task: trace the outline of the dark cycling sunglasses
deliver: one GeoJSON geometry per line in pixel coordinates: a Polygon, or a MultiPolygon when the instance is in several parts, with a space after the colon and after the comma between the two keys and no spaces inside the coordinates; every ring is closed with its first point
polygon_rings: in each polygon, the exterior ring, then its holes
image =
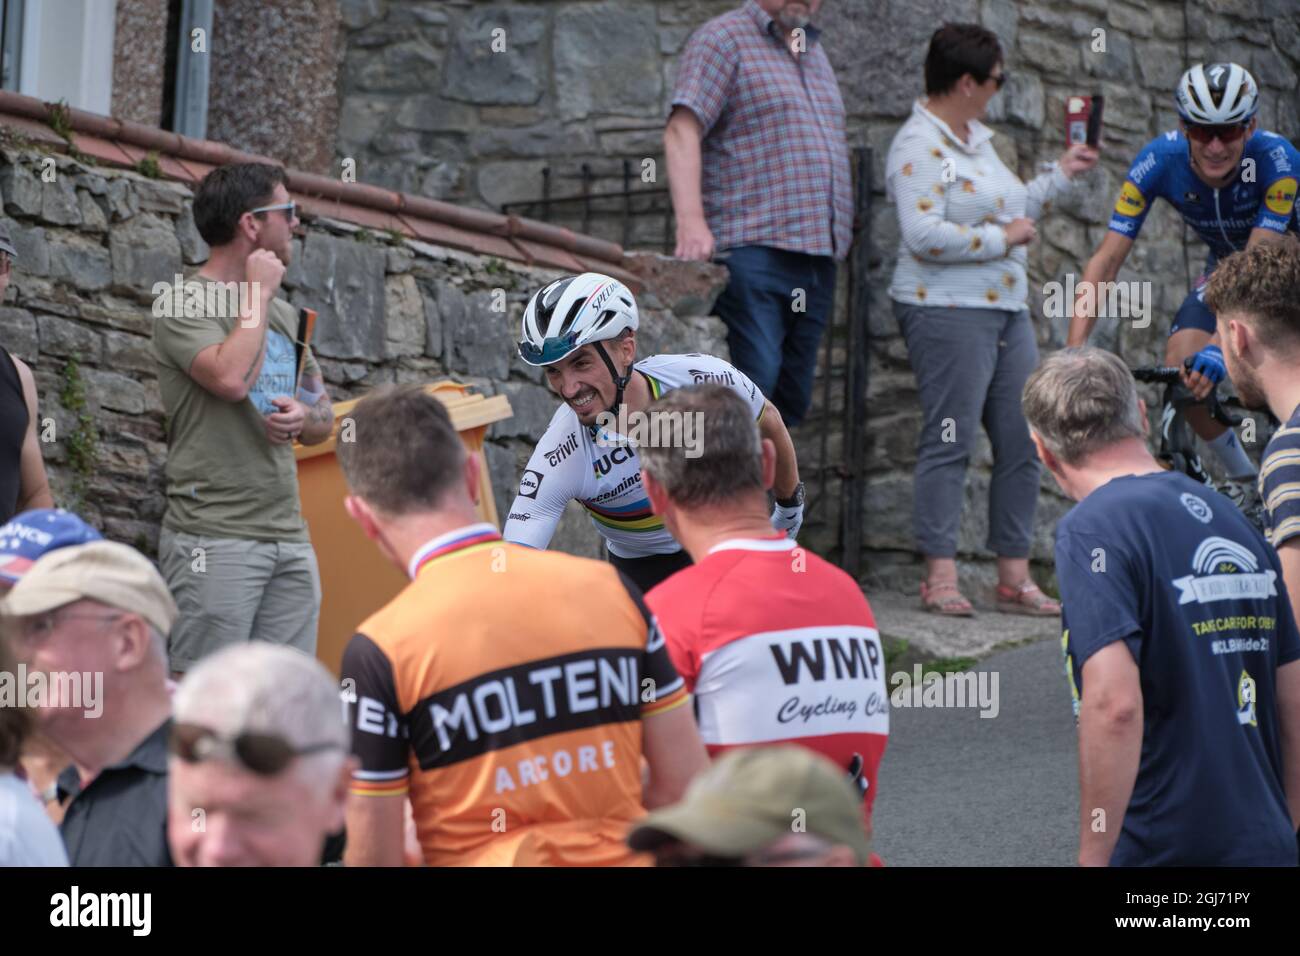
{"type": "Polygon", "coordinates": [[[1005,71],[995,76],[991,74],[985,78],[984,82],[991,80],[995,82],[997,90],[1001,90],[1006,82],[1009,75],[1005,71]]]}
{"type": "Polygon", "coordinates": [[[1236,142],[1245,135],[1247,124],[1213,125],[1189,125],[1185,126],[1187,137],[1195,141],[1199,144],[1208,144],[1217,138],[1225,144],[1236,142]]]}
{"type": "Polygon", "coordinates": [[[259,775],[268,776],[280,773],[297,757],[330,750],[343,749],[339,743],[321,743],[297,749],[277,734],[241,733],[232,738],[223,738],[211,729],[197,724],[174,723],[168,745],[171,752],[187,763],[198,763],[215,757],[232,755],[247,769],[259,775]]]}

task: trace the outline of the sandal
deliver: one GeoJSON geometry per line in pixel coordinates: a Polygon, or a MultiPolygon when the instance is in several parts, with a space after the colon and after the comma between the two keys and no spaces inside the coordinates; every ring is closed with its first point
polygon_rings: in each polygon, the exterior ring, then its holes
{"type": "Polygon", "coordinates": [[[998,612],[1043,617],[1055,617],[1061,614],[1061,604],[1047,595],[1031,580],[1027,579],[1014,587],[999,584],[996,589],[996,608],[998,612]]]}
{"type": "Polygon", "coordinates": [[[974,608],[960,591],[955,581],[944,582],[932,585],[924,580],[919,587],[924,610],[945,616],[974,617],[974,608]]]}

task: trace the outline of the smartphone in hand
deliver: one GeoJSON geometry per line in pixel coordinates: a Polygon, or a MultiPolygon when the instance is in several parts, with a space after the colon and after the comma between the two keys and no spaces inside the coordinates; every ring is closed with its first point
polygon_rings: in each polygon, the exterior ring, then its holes
{"type": "Polygon", "coordinates": [[[1091,147],[1099,148],[1102,130],[1102,118],[1104,106],[1104,96],[1099,93],[1089,96],[1069,96],[1066,101],[1066,145],[1086,144],[1091,147]]]}

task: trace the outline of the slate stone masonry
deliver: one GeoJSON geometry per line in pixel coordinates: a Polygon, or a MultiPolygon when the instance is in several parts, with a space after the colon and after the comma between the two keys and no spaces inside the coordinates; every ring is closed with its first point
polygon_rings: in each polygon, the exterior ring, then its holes
{"type": "MultiPolygon", "coordinates": [[[[58,504],[77,509],[109,536],[153,552],[164,507],[165,422],[151,345],[153,286],[197,267],[208,255],[190,214],[191,193],[185,186],[57,156],[53,182],[42,177],[49,154],[12,142],[0,148],[0,200],[19,255],[0,316],[0,343],[33,367],[38,387],[44,457],[58,504]],[[75,397],[81,391],[96,437],[88,442],[75,397]],[[88,446],[90,461],[79,468],[74,463],[88,446]]],[[[376,385],[452,378],[473,384],[482,394],[506,394],[514,410],[514,417],[491,427],[486,448],[499,514],[508,513],[522,468],[558,404],[536,371],[513,354],[526,297],[557,273],[411,240],[393,241],[343,221],[309,220],[284,280],[284,293],[295,306],[309,306],[320,313],[314,347],[334,401],[358,397],[376,385]]],[[[716,351],[723,348],[721,323],[705,315],[721,286],[721,269],[667,262],[633,263],[652,278],[641,298],[645,343],[655,351],[716,351]]],[[[557,532],[556,545],[577,553],[596,555],[599,545],[576,508],[557,532]]]]}
{"type": "MultiPolygon", "coordinates": [[[[1042,316],[1043,283],[1079,272],[1100,239],[1127,163],[1142,143],[1175,125],[1172,88],[1187,63],[1221,58],[1246,64],[1262,86],[1261,124],[1295,139],[1300,136],[1300,5],[1293,0],[1147,0],[825,0],[819,19],[847,109],[849,143],[874,148],[875,211],[869,224],[872,350],[866,433],[865,581],[915,589],[917,557],[911,550],[911,480],[919,418],[914,381],[886,294],[898,241],[894,211],[884,200],[883,162],[891,140],[922,88],[924,55],[929,36],[942,21],[979,21],[1000,35],[1010,80],[990,113],[1001,155],[1026,180],[1063,149],[1063,105],[1069,94],[1100,92],[1106,95],[1104,165],[1044,220],[1030,254],[1031,305],[1043,350],[1063,345],[1066,319],[1042,316]],[[1093,52],[1099,30],[1104,32],[1105,52],[1093,52]]],[[[662,132],[678,55],[693,29],[740,0],[576,0],[494,3],[339,0],[345,62],[339,79],[340,123],[336,156],[356,158],[359,177],[397,188],[489,208],[540,196],[542,167],[572,174],[585,162],[599,175],[598,188],[615,187],[622,160],[655,159],[663,186],[662,132]],[[494,29],[507,46],[493,53],[494,29]]],[[[1205,258],[1164,204],[1154,211],[1120,280],[1151,280],[1155,306],[1150,328],[1104,321],[1093,338],[1136,364],[1161,356],[1169,319],[1205,258]]],[[[838,543],[841,456],[842,342],[834,342],[828,418],[822,378],[816,383],[814,412],[796,438],[813,497],[804,540],[832,556],[838,543]]],[[[968,570],[990,582],[992,555],[984,550],[990,450],[983,439],[975,453],[959,547],[968,570]]],[[[1068,505],[1045,478],[1033,558],[1050,563],[1052,528],[1068,505]]],[[[657,249],[663,240],[663,219],[647,215],[635,223],[630,245],[657,249]]],[[[596,216],[591,232],[621,241],[617,216],[596,216]]],[[[577,181],[556,179],[554,196],[577,194],[577,181]]],[[[577,217],[556,215],[554,221],[576,228],[577,217]]]]}

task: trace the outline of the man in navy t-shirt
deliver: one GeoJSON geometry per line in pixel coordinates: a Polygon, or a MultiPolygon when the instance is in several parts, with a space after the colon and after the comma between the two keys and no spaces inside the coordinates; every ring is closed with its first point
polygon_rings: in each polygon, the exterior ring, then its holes
{"type": "Polygon", "coordinates": [[[1130,374],[1117,357],[1096,348],[1070,348],[1051,355],[1028,380],[1023,404],[1041,459],[1067,495],[1079,502],[1057,528],[1056,564],[1064,608],[1063,645],[1080,728],[1080,865],[1297,865],[1296,827],[1300,812],[1300,641],[1275,552],[1227,498],[1183,475],[1162,470],[1145,445],[1146,418],[1130,374]]]}

